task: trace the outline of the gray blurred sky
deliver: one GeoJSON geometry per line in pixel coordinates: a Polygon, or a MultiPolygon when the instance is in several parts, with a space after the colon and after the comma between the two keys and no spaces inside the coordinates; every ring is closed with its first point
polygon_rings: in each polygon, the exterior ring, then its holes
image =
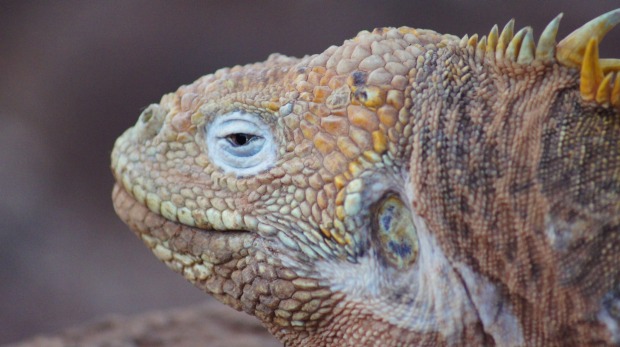
{"type": "MultiPolygon", "coordinates": [[[[115,216],[109,199],[113,182],[109,167],[109,156],[115,137],[134,123],[142,108],[178,87],[220,67],[263,60],[272,52],[298,56],[316,53],[355,35],[360,30],[383,26],[410,26],[457,34],[485,33],[496,23],[502,25],[514,16],[518,27],[532,25],[537,36],[549,20],[560,12],[565,12],[560,37],[598,15],[620,6],[620,1],[411,1],[201,1],[126,1],[0,1],[0,344],[38,334],[49,333],[112,313],[126,314],[199,302],[207,297],[160,263],[115,216]]],[[[603,42],[602,55],[620,57],[620,27],[603,42]]]]}

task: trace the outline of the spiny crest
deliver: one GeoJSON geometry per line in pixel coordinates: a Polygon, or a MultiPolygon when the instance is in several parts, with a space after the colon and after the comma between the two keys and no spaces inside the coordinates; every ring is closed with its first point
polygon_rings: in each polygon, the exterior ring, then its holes
{"type": "Polygon", "coordinates": [[[620,8],[600,16],[592,20],[576,30],[560,42],[555,43],[562,14],[554,18],[543,31],[537,45],[535,44],[532,28],[526,27],[514,34],[514,20],[510,20],[500,34],[497,25],[493,27],[488,35],[479,39],[477,34],[470,37],[466,35],[461,39],[461,47],[472,47],[475,51],[476,56],[496,60],[504,59],[522,64],[529,64],[534,61],[549,62],[555,61],[567,67],[580,69],[580,91],[582,98],[586,101],[593,101],[604,107],[614,107],[620,110],[620,59],[599,59],[599,53],[598,44],[611,29],[620,23],[620,8]]]}

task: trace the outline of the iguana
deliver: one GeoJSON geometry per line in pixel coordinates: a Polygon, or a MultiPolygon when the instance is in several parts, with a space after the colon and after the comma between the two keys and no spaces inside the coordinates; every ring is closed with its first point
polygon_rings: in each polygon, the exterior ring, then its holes
{"type": "Polygon", "coordinates": [[[620,9],[599,16],[556,44],[560,15],[551,21],[535,44],[531,27],[515,32],[512,20],[500,32],[495,25],[488,35],[459,37],[406,27],[368,30],[322,53],[298,59],[275,54],[261,63],[222,69],[168,94],[142,112],[136,124],[117,139],[112,155],[112,169],[117,182],[113,194],[115,210],[162,262],[222,302],[255,316],[286,346],[579,346],[620,344],[620,64],[620,60],[599,58],[598,45],[605,34],[620,21],[620,9]]]}

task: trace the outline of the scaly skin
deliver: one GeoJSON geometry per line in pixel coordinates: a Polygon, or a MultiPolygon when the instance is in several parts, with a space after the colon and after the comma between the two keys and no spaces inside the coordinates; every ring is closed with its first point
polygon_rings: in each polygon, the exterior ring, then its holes
{"type": "MultiPolygon", "coordinates": [[[[620,113],[613,83],[594,78],[595,85],[609,83],[606,97],[588,98],[585,69],[554,59],[555,44],[532,57],[507,48],[513,32],[479,41],[410,28],[386,28],[365,32],[320,54],[299,59],[273,55],[263,63],[224,69],[203,77],[148,107],[135,125],[118,138],[111,159],[117,183],[113,195],[116,212],[162,261],[200,288],[234,308],[256,316],[287,346],[441,346],[446,345],[561,346],[610,345],[620,342],[620,194],[620,113]],[[275,146],[274,159],[264,158],[256,172],[241,172],[223,166],[214,148],[207,148],[210,127],[234,112],[240,112],[264,125],[275,146]]],[[[232,147],[247,146],[242,130],[214,138],[232,147]]]]}

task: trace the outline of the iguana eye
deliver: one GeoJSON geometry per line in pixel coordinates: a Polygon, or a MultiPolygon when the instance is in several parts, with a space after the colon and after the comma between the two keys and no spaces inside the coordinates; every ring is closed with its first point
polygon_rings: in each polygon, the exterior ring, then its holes
{"type": "Polygon", "coordinates": [[[212,162],[226,172],[232,172],[240,176],[252,175],[272,167],[276,159],[276,145],[270,128],[261,117],[251,114],[239,112],[234,112],[219,116],[211,123],[207,125],[206,134],[207,151],[212,162]]]}

